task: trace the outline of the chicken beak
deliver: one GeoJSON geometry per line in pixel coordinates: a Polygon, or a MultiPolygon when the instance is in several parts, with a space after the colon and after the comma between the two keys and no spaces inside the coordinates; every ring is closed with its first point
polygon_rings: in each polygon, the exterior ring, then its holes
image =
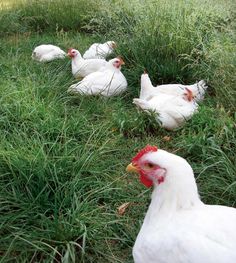
{"type": "Polygon", "coordinates": [[[126,171],[131,173],[131,172],[135,173],[139,173],[139,169],[131,163],[126,167],[126,171]]]}
{"type": "Polygon", "coordinates": [[[120,61],[120,65],[125,65],[125,63],[123,59],[119,56],[117,57],[120,61]]]}
{"type": "Polygon", "coordinates": [[[120,61],[121,65],[125,65],[125,63],[121,57],[120,61]]]}

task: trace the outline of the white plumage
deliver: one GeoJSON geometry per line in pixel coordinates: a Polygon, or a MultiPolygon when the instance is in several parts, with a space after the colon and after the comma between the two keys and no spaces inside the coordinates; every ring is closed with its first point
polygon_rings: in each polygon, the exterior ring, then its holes
{"type": "Polygon", "coordinates": [[[185,159],[162,150],[150,150],[150,146],[146,146],[145,152],[142,156],[132,160],[132,164],[127,167],[127,171],[135,171],[141,174],[141,181],[148,186],[154,185],[151,203],[146,214],[143,224],[135,242],[133,249],[134,263],[236,263],[236,209],[228,207],[216,205],[207,205],[202,202],[199,197],[197,187],[192,169],[185,159]]]}
{"type": "Polygon", "coordinates": [[[97,43],[92,44],[88,50],[84,53],[83,58],[86,59],[90,59],[99,58],[104,59],[110,55],[113,51],[116,46],[116,43],[113,41],[108,41],[103,44],[97,43]]]}
{"type": "Polygon", "coordinates": [[[83,59],[79,51],[75,49],[69,49],[68,54],[71,57],[72,61],[71,63],[72,67],[72,74],[73,74],[75,78],[82,78],[90,74],[99,70],[107,64],[107,61],[103,59],[89,59],[87,60],[83,59]]]}
{"type": "Polygon", "coordinates": [[[66,54],[63,50],[56,46],[49,44],[44,44],[39,46],[38,46],[33,50],[32,57],[35,61],[36,60],[40,62],[48,62],[59,58],[61,59],[65,58],[66,54]]]}
{"type": "Polygon", "coordinates": [[[196,102],[201,101],[204,99],[205,92],[208,87],[207,86],[204,80],[199,81],[199,82],[192,85],[172,84],[158,85],[160,86],[155,87],[153,86],[149,77],[148,74],[144,73],[141,77],[141,86],[143,86],[143,88],[141,88],[140,99],[147,99],[148,97],[156,95],[161,93],[176,96],[182,95],[185,90],[187,89],[191,91],[193,97],[196,102]]]}
{"type": "Polygon", "coordinates": [[[133,99],[133,103],[140,108],[145,111],[149,112],[153,112],[157,114],[156,116],[157,120],[161,122],[162,127],[171,130],[181,126],[185,121],[191,118],[193,114],[197,111],[198,105],[193,99],[192,91],[185,87],[173,89],[174,92],[171,93],[168,87],[172,85],[166,85],[167,87],[166,92],[163,92],[162,87],[164,85],[154,88],[151,83],[148,74],[144,73],[141,77],[141,90],[139,99],[133,99]],[[161,89],[158,88],[161,87],[161,89]]]}
{"type": "Polygon", "coordinates": [[[68,91],[74,93],[79,93],[83,95],[100,95],[109,97],[110,96],[117,95],[123,92],[127,89],[127,83],[126,79],[120,70],[122,64],[125,64],[121,58],[114,58],[107,63],[105,67],[104,67],[99,71],[92,73],[76,84],[70,86],[68,91]]]}

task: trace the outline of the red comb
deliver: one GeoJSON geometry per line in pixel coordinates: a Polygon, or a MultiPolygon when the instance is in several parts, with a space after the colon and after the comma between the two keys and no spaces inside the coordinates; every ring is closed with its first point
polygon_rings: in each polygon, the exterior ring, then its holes
{"type": "Polygon", "coordinates": [[[136,163],[143,155],[149,152],[155,152],[159,149],[155,146],[147,145],[147,146],[138,152],[136,156],[132,159],[132,163],[136,163]]]}

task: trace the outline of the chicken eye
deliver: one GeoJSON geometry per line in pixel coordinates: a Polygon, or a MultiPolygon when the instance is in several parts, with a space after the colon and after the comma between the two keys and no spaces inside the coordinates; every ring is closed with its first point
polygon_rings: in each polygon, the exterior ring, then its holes
{"type": "Polygon", "coordinates": [[[150,163],[146,163],[148,164],[145,164],[146,168],[151,169],[154,167],[154,164],[150,163]]]}

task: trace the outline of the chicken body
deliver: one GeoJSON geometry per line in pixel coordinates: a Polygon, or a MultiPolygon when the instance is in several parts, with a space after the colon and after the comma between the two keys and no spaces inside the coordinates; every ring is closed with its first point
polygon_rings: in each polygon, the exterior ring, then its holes
{"type": "Polygon", "coordinates": [[[123,92],[127,89],[127,83],[126,79],[120,70],[120,68],[116,68],[113,64],[119,61],[120,60],[116,58],[109,61],[106,66],[99,71],[92,73],[76,84],[70,86],[69,90],[67,91],[74,93],[79,93],[83,95],[100,95],[108,97],[112,96],[117,95],[123,92]]]}
{"type": "Polygon", "coordinates": [[[147,99],[152,96],[159,95],[160,93],[175,96],[180,96],[185,92],[186,88],[192,92],[193,97],[196,102],[202,101],[204,98],[205,92],[208,87],[207,86],[204,80],[199,81],[199,82],[192,85],[172,84],[159,85],[155,87],[152,84],[148,74],[143,73],[141,77],[141,86],[140,99],[147,99]]]}
{"type": "Polygon", "coordinates": [[[42,44],[44,45],[37,46],[34,50],[32,54],[32,58],[40,62],[48,62],[59,58],[61,59],[65,58],[66,54],[65,52],[58,47],[53,45],[47,44],[49,45],[42,44]]]}
{"type": "Polygon", "coordinates": [[[210,206],[199,203],[194,205],[188,209],[180,209],[168,214],[157,213],[157,218],[149,218],[153,211],[148,211],[146,218],[137,238],[133,250],[133,256],[136,263],[196,263],[232,263],[236,262],[236,213],[235,209],[222,206],[210,206]]]}
{"type": "Polygon", "coordinates": [[[85,77],[90,74],[100,70],[102,68],[107,64],[107,61],[103,59],[83,59],[79,51],[75,49],[70,49],[68,52],[68,54],[72,59],[71,65],[72,69],[72,73],[75,78],[81,78],[85,77]]]}
{"type": "Polygon", "coordinates": [[[108,41],[103,44],[97,43],[92,44],[88,50],[84,53],[83,58],[86,59],[96,59],[94,58],[104,59],[108,57],[113,51],[116,45],[114,41],[108,41]]]}
{"type": "Polygon", "coordinates": [[[169,130],[172,130],[181,126],[186,120],[190,119],[193,115],[198,109],[198,104],[192,99],[188,100],[185,96],[187,96],[189,91],[184,88],[174,89],[173,88],[168,85],[165,85],[154,88],[147,74],[143,74],[141,77],[141,90],[139,99],[133,99],[133,103],[137,106],[143,110],[147,112],[152,112],[156,113],[156,119],[161,122],[162,127],[169,130]],[[164,92],[162,90],[164,86],[168,86],[167,87],[164,92]],[[174,90],[174,93],[170,91],[174,90]]]}

